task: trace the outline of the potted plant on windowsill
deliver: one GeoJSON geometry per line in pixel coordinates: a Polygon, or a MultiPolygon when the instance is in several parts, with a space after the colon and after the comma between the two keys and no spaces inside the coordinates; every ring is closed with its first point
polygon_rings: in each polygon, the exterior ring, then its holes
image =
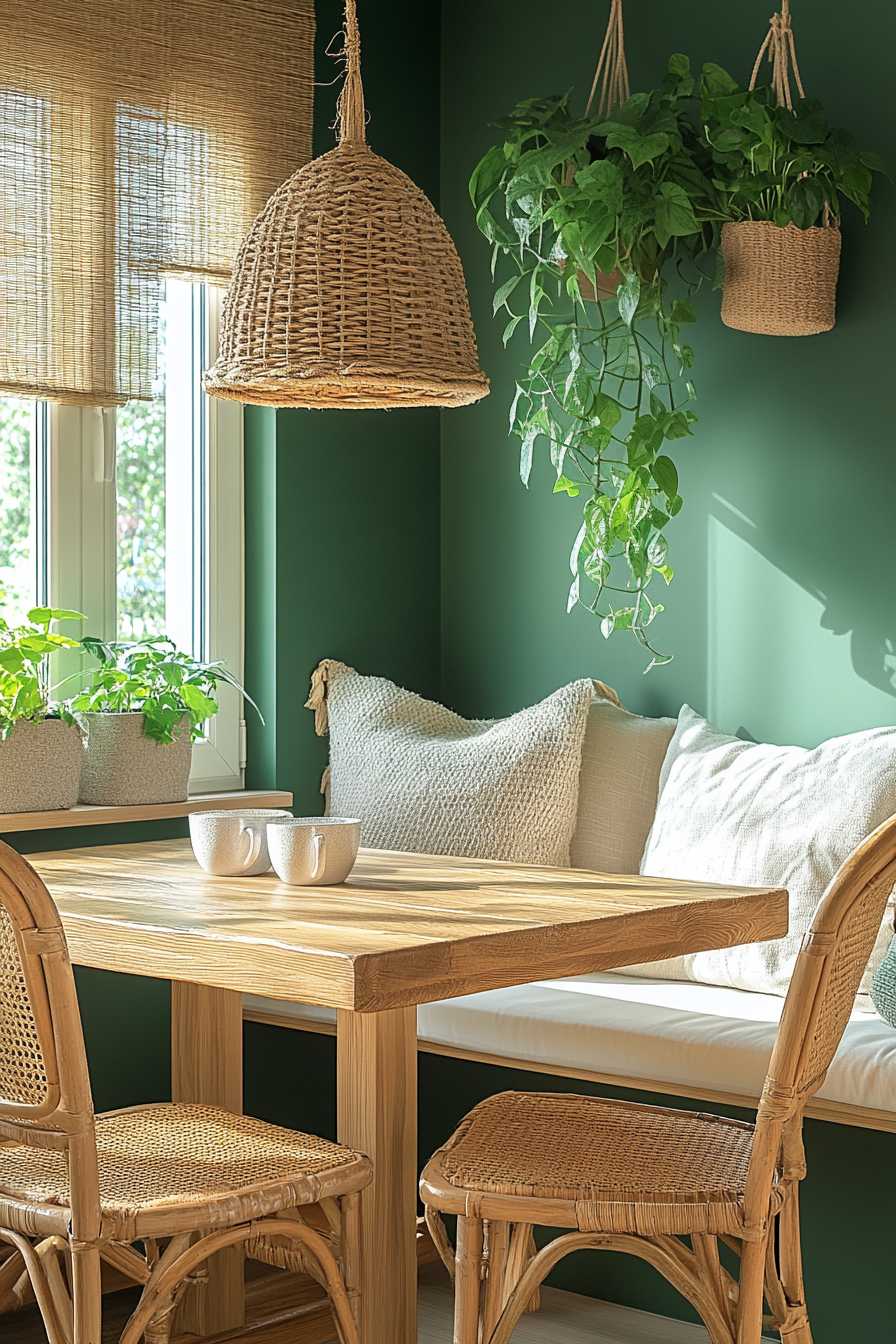
{"type": "Polygon", "coordinates": [[[27,613],[26,622],[13,627],[0,615],[0,814],[70,809],[77,802],[83,752],[81,732],[50,700],[49,657],[56,650],[77,647],[78,641],[51,631],[50,626],[60,620],[84,620],[80,612],[37,606],[27,613]]]}
{"type": "Polygon", "coordinates": [[[217,713],[216,687],[222,682],[234,687],[257,709],[245,690],[221,662],[205,663],[179,651],[169,638],[159,637],[133,642],[110,642],[88,637],[81,642],[85,651],[97,659],[97,665],[86,674],[86,683],[67,705],[86,735],[80,802],[108,806],[129,806],[186,801],[193,742],[202,736],[202,725],[217,713]]]}

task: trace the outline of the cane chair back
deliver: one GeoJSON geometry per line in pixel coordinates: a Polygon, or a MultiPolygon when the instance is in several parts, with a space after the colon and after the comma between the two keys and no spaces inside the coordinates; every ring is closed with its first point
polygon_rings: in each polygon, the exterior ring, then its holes
{"type": "Polygon", "coordinates": [[[168,1344],[174,1309],[201,1263],[220,1249],[247,1244],[258,1256],[273,1242],[322,1285],[342,1344],[357,1344],[358,1192],[372,1180],[369,1160],[347,1148],[212,1107],[163,1103],[94,1116],[74,978],[62,924],[50,893],[26,861],[0,841],[0,1251],[11,1245],[0,1275],[0,1314],[21,1305],[23,1284],[30,1280],[51,1344],[95,1344],[101,1333],[101,1257],[145,1286],[119,1344],[168,1344]],[[323,1232],[304,1219],[301,1209],[319,1203],[329,1211],[323,1232]],[[66,1252],[68,1273],[61,1272],[61,1251],[66,1252]]]}
{"type": "Polygon", "coordinates": [[[45,885],[24,858],[0,841],[0,1137],[29,1147],[62,1151],[70,1172],[73,1233],[86,1239],[96,1236],[100,1221],[100,1202],[93,1106],[80,1016],[71,963],[59,914],[45,885]]]}
{"type": "Polygon", "coordinates": [[[89,1127],[93,1115],[86,1060],[71,964],[59,915],[46,887],[28,863],[7,845],[0,841],[0,1128],[21,1143],[32,1141],[37,1131],[63,1134],[89,1127]]]}
{"type": "Polygon", "coordinates": [[[822,1084],[850,1017],[860,983],[880,928],[888,898],[896,880],[896,815],[873,832],[842,866],[828,888],[800,950],[785,1003],[758,1110],[751,1168],[745,1203],[748,1224],[768,1206],[768,1189],[773,1179],[798,1180],[806,1173],[800,1135],[805,1105],[822,1084]]]}

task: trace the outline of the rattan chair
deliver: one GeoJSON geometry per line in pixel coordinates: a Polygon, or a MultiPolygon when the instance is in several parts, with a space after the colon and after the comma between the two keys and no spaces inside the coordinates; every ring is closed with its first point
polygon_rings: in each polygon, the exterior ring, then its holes
{"type": "Polygon", "coordinates": [[[206,1257],[223,1248],[251,1242],[250,1250],[294,1246],[304,1268],[327,1292],[342,1344],[356,1344],[358,1193],[373,1178],[369,1159],[347,1148],[212,1107],[163,1103],[94,1115],[73,975],[60,918],[48,891],[27,861],[0,843],[0,1243],[14,1248],[0,1266],[0,1311],[15,1309],[26,1299],[29,1282],[41,1312],[50,1344],[101,1344],[101,1260],[143,1285],[141,1298],[121,1336],[121,1344],[167,1344],[173,1309],[188,1287],[200,1291],[206,1257]]]}
{"type": "Polygon", "coordinates": [[[566,1254],[583,1248],[610,1249],[638,1255],[659,1270],[699,1311],[713,1344],[758,1344],[764,1324],[776,1329],[787,1344],[812,1344],[804,1296],[798,1220],[798,1184],[806,1172],[801,1128],[805,1104],[821,1085],[844,1030],[896,876],[896,816],[860,846],[835,876],[800,950],[754,1125],[713,1115],[572,1095],[504,1093],[478,1105],[427,1165],[420,1183],[428,1225],[455,1282],[455,1344],[506,1344],[546,1274],[566,1254]],[[572,1230],[534,1251],[533,1225],[572,1230]],[[720,1240],[741,1256],[737,1281],[719,1262],[720,1240]],[[452,1254],[440,1213],[458,1215],[457,1251],[452,1254]]]}

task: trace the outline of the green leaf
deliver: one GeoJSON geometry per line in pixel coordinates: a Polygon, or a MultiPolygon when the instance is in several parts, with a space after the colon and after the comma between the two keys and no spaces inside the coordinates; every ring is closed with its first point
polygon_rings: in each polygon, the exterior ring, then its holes
{"type": "Polygon", "coordinates": [[[517,326],[522,319],[522,315],[512,316],[504,330],[502,339],[505,349],[517,326]]]}
{"type": "Polygon", "coordinates": [[[537,427],[530,426],[527,430],[522,443],[520,458],[520,477],[523,484],[528,487],[529,479],[531,474],[533,455],[533,446],[538,434],[537,427]]]}
{"type": "Polygon", "coordinates": [[[893,181],[893,173],[886,161],[880,156],[875,153],[869,152],[862,152],[860,156],[862,162],[865,166],[873,171],[879,172],[886,176],[890,181],[893,181]]]}
{"type": "Polygon", "coordinates": [[[640,280],[635,271],[625,275],[623,281],[617,289],[617,300],[620,316],[627,326],[631,325],[637,309],[640,296],[640,280]]]}
{"type": "Polygon", "coordinates": [[[554,494],[566,492],[569,497],[573,498],[579,495],[580,491],[580,486],[562,474],[554,484],[553,491],[554,494]]]}
{"type": "Polygon", "coordinates": [[[775,118],[777,126],[786,137],[799,144],[822,144],[827,137],[828,131],[827,120],[823,105],[817,99],[806,99],[797,101],[792,112],[785,107],[775,108],[775,118]]]}
{"type": "Polygon", "coordinates": [[[671,321],[681,323],[696,323],[697,317],[693,305],[687,300],[679,298],[673,302],[671,313],[671,321]]]}
{"type": "Polygon", "coordinates": [[[740,87],[724,69],[715,63],[705,63],[702,69],[702,90],[715,98],[741,93],[740,87]]]}
{"type": "Polygon", "coordinates": [[[600,390],[595,397],[594,410],[599,419],[601,427],[612,430],[622,418],[622,412],[618,402],[600,390]]]}
{"type": "Polygon", "coordinates": [[[652,162],[668,149],[670,144],[669,136],[661,132],[644,136],[628,126],[620,126],[607,136],[607,144],[609,148],[619,148],[628,155],[634,169],[645,163],[652,162]]]}
{"type": "Polygon", "coordinates": [[[659,187],[653,203],[654,218],[659,228],[674,237],[685,236],[697,232],[699,227],[689,200],[683,189],[674,183],[662,182],[659,187]]]}
{"type": "Polygon", "coordinates": [[[672,500],[677,496],[678,486],[678,474],[675,465],[668,456],[662,455],[657,457],[651,468],[651,473],[657,485],[670,500],[670,513],[672,500]]]}
{"type": "Polygon", "coordinates": [[[570,554],[569,564],[570,572],[575,576],[578,572],[579,555],[588,529],[588,524],[586,519],[582,524],[577,535],[570,554]]]}
{"type": "Polygon", "coordinates": [[[580,585],[580,577],[577,572],[570,586],[567,601],[567,614],[570,614],[579,601],[580,585]]]}
{"type": "Polygon", "coordinates": [[[516,288],[523,277],[522,274],[517,274],[500,286],[493,299],[493,314],[497,313],[498,309],[505,305],[507,300],[516,288]]]}
{"type": "Polygon", "coordinates": [[[52,621],[65,620],[83,620],[87,619],[84,614],[73,610],[48,607],[34,607],[27,612],[27,619],[36,624],[49,625],[52,621]]]}

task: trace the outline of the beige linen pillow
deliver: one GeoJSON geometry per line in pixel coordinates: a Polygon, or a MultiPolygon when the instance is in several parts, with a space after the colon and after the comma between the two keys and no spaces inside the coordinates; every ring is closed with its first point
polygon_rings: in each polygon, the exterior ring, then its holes
{"type": "Polygon", "coordinates": [[[637,873],[656,809],[661,767],[676,725],[676,719],[640,717],[601,696],[600,687],[591,704],[583,744],[577,822],[570,849],[571,866],[610,873],[637,873]]]}
{"type": "MultiPolygon", "coordinates": [[[[896,728],[878,728],[827,741],[815,749],[745,742],[721,732],[685,704],[662,767],[658,806],[639,870],[645,874],[744,885],[776,885],[789,889],[789,933],[782,939],[712,951],[626,968],[626,973],[700,982],[781,995],[786,994],[800,944],[829,882],[857,845],[896,811],[896,728]]],[[[886,913],[860,992],[865,993],[891,937],[893,909],[886,913]]]]}
{"type": "Polygon", "coordinates": [[[592,681],[581,680],[564,687],[538,704],[503,720],[465,720],[446,708],[377,677],[364,676],[341,663],[327,659],[315,672],[308,706],[315,709],[317,732],[330,734],[330,813],[362,819],[361,844],[373,848],[566,866],[575,822],[582,744],[592,693],[592,681]]]}

